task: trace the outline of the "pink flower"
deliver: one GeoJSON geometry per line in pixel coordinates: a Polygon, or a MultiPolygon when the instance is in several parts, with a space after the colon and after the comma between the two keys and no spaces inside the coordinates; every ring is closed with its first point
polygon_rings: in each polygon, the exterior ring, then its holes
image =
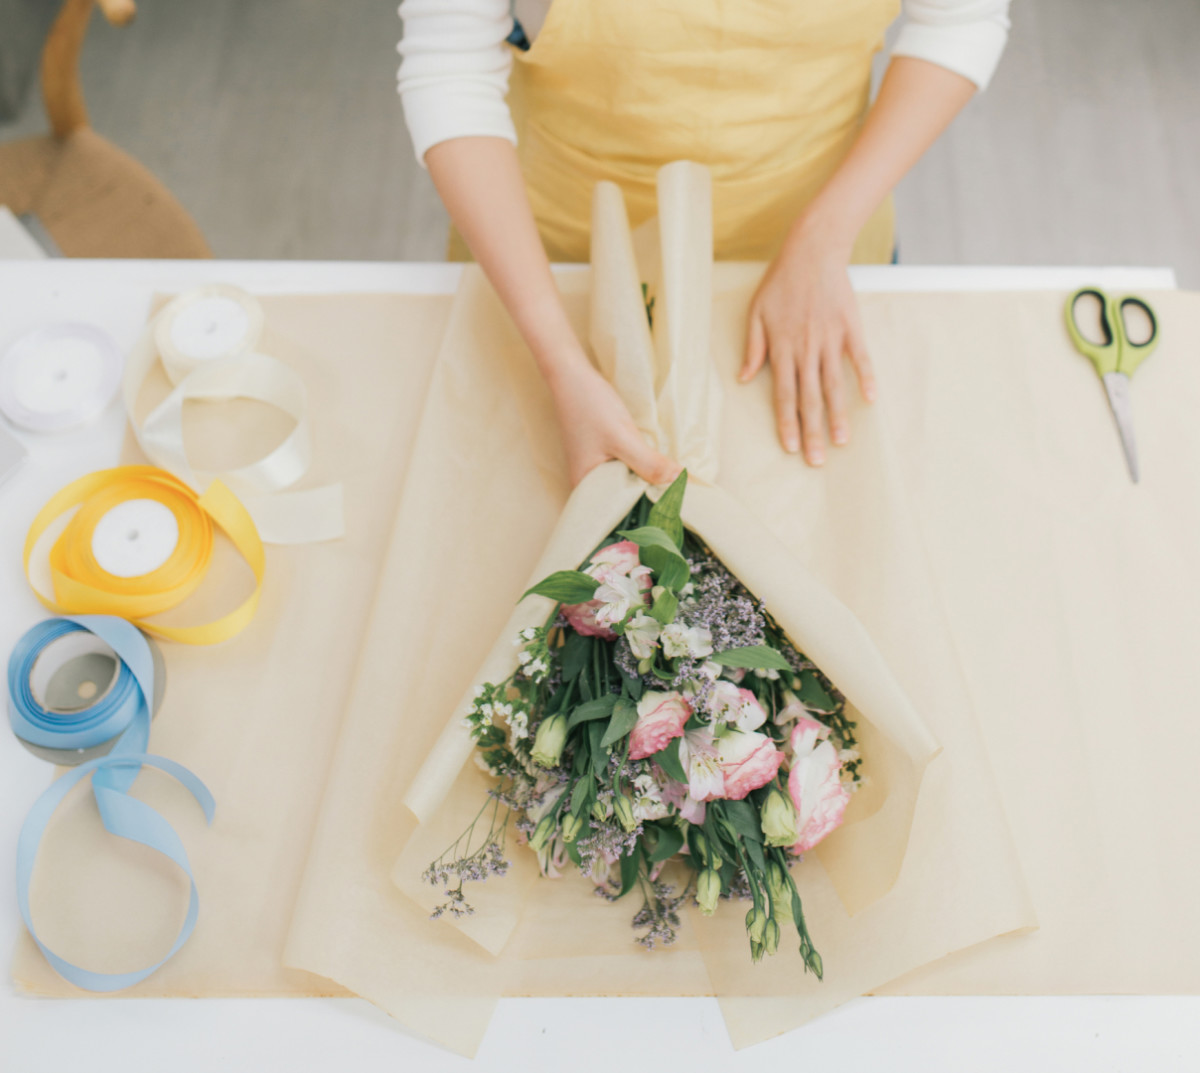
{"type": "Polygon", "coordinates": [[[629,756],[631,760],[643,759],[660,751],[676,738],[682,736],[684,726],[691,714],[691,709],[685,698],[679,692],[663,692],[649,691],[644,693],[637,706],[638,719],[630,735],[630,749],[629,756]]]}
{"type": "Polygon", "coordinates": [[[600,580],[606,580],[606,575],[614,572],[623,576],[629,576],[640,564],[638,545],[631,541],[625,540],[604,547],[592,556],[586,572],[600,580]]]}
{"type": "Polygon", "coordinates": [[[773,779],[785,757],[768,736],[757,732],[732,731],[719,739],[716,746],[725,785],[724,798],[735,800],[744,799],[750,791],[762,787],[773,779]]]}
{"type": "Polygon", "coordinates": [[[572,629],[581,635],[600,637],[607,640],[614,640],[617,635],[610,629],[597,621],[596,614],[603,605],[598,599],[587,602],[563,607],[562,611],[572,629]]]}
{"type": "Polygon", "coordinates": [[[828,729],[810,718],[800,718],[792,731],[790,744],[793,754],[788,782],[789,792],[797,812],[798,840],[792,848],[795,853],[802,853],[812,848],[841,824],[851,795],[840,779],[840,762],[836,748],[827,738],[828,729]]]}

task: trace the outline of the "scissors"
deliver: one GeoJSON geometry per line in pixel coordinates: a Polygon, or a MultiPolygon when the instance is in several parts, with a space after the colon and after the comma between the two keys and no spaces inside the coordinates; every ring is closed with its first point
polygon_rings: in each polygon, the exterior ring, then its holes
{"type": "Polygon", "coordinates": [[[1113,297],[1096,287],[1086,287],[1078,290],[1068,297],[1065,309],[1067,329],[1076,349],[1091,361],[1102,380],[1117,424],[1132,481],[1137,484],[1139,475],[1130,396],[1130,377],[1158,343],[1158,321],[1150,305],[1139,297],[1131,295],[1113,297]],[[1101,342],[1094,342],[1083,334],[1077,318],[1077,304],[1084,298],[1094,298],[1099,305],[1101,342]],[[1149,336],[1137,342],[1131,341],[1126,315],[1128,309],[1139,309],[1149,323],[1149,336]]]}

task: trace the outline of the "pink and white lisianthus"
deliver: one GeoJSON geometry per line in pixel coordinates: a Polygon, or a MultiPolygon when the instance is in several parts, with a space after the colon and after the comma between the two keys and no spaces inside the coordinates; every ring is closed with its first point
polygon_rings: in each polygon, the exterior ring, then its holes
{"type": "Polygon", "coordinates": [[[788,778],[788,789],[797,813],[798,840],[792,848],[795,853],[802,853],[814,847],[842,823],[851,794],[841,779],[841,762],[836,748],[828,738],[828,728],[808,717],[797,720],[790,737],[791,766],[788,778]]]}
{"type": "Polygon", "coordinates": [[[772,781],[785,758],[769,736],[756,732],[733,731],[722,736],[717,743],[717,752],[722,773],[724,777],[724,797],[733,800],[743,800],[750,792],[763,786],[772,781]]]}
{"type": "Polygon", "coordinates": [[[638,719],[630,734],[629,759],[634,760],[644,759],[662,750],[673,740],[684,734],[684,726],[691,714],[691,708],[684,696],[677,692],[646,691],[637,704],[638,719]]]}

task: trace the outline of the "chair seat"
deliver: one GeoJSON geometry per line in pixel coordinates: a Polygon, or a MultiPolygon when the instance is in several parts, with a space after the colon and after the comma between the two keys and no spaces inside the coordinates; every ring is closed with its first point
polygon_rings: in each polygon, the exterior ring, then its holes
{"type": "Polygon", "coordinates": [[[34,212],[66,257],[195,259],[213,256],[196,223],[161,182],[142,165],[89,128],[81,129],[63,139],[48,136],[0,144],[0,202],[16,213],[34,212]]]}

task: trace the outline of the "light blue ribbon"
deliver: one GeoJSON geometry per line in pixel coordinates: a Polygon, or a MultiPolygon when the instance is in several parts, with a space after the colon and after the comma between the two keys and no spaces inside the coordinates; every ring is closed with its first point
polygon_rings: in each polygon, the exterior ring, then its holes
{"type": "Polygon", "coordinates": [[[109,616],[70,616],[41,622],[20,639],[10,659],[8,674],[10,720],[17,735],[36,744],[61,748],[89,748],[120,736],[109,754],[81,764],[55,781],[33,806],[20,832],[17,851],[17,893],[19,910],[28,931],[53,968],[69,982],[87,990],[109,992],[127,988],[151,975],[177,952],[192,934],[198,915],[198,893],[183,844],[171,826],[153,808],[126,793],[144,765],[161,769],[182,783],[198,801],[211,824],[216,802],[197,776],[173,761],[146,753],[154,692],[154,662],[147,640],[131,623],[109,616]],[[111,834],[149,847],[172,860],[189,878],[190,896],[186,917],[172,947],[162,959],[147,968],[124,973],[98,973],[72,964],[50,950],[37,936],[30,909],[29,890],[39,845],[53,813],[73,787],[89,775],[102,823],[111,834]],[[83,628],[103,639],[120,659],[115,685],[94,705],[72,714],[51,712],[37,702],[30,684],[30,673],[37,656],[52,641],[83,628]]]}

